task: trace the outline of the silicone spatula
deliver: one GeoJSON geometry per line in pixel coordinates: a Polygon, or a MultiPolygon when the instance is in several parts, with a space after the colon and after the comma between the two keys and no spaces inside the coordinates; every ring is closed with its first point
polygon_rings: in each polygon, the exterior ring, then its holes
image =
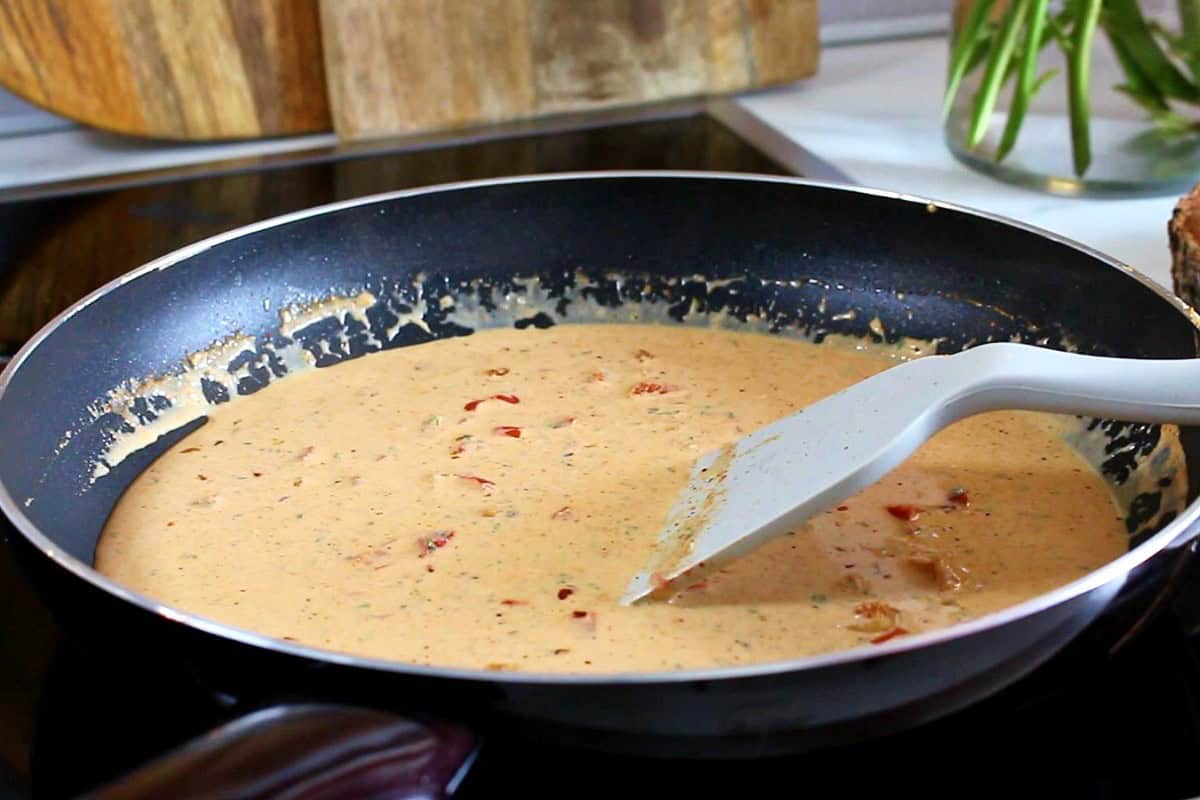
{"type": "Polygon", "coordinates": [[[890,368],[698,459],[691,470],[689,482],[672,508],[645,569],[634,577],[621,601],[626,606],[651,593],[657,587],[704,562],[706,566],[733,560],[873,483],[904,460],[937,431],[958,420],[980,412],[1009,409],[1068,413],[1134,422],[1200,424],[1200,359],[1150,360],[1088,356],[1014,343],[995,343],[975,347],[956,354],[919,358],[890,368]]]}

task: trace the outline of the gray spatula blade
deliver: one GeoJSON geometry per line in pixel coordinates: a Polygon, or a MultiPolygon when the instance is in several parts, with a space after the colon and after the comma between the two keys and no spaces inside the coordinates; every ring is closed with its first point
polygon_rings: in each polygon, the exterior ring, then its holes
{"type": "Polygon", "coordinates": [[[692,469],[688,485],[671,511],[647,567],[633,579],[621,601],[625,605],[642,598],[663,583],[704,562],[713,564],[736,558],[873,483],[915,451],[928,438],[949,423],[980,411],[1022,409],[1082,414],[1128,421],[1200,424],[1200,359],[1152,360],[1085,356],[1014,343],[993,343],[948,356],[923,357],[885,371],[761,429],[728,446],[701,458],[692,469]]]}
{"type": "Polygon", "coordinates": [[[885,371],[761,429],[721,449],[704,455],[693,465],[688,484],[669,513],[650,564],[634,578],[621,602],[626,605],[648,594],[661,584],[702,563],[734,559],[874,482],[901,461],[941,424],[940,413],[945,391],[930,369],[939,358],[926,358],[885,371]],[[804,498],[798,497],[798,487],[803,487],[804,498]]]}

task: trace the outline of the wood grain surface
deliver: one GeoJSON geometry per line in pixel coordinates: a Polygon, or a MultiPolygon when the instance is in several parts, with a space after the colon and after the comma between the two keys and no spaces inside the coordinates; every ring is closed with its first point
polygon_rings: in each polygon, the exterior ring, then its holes
{"type": "Polygon", "coordinates": [[[460,3],[435,0],[319,0],[329,96],[335,130],[345,139],[370,138],[744,89],[790,81],[816,72],[818,51],[818,0],[474,0],[460,3]]]}
{"type": "Polygon", "coordinates": [[[330,127],[316,0],[1,0],[0,5],[0,84],[34,103],[56,113],[106,130],[151,137],[198,140],[258,137],[326,130],[330,127]]]}

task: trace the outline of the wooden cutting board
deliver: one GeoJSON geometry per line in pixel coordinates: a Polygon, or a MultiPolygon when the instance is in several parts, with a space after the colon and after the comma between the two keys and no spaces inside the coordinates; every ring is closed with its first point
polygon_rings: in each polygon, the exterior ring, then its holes
{"type": "Polygon", "coordinates": [[[321,50],[317,0],[0,0],[0,84],[45,109],[100,128],[136,135],[176,139],[212,139],[272,136],[330,129],[321,50]]]}
{"type": "Polygon", "coordinates": [[[488,123],[526,117],[730,91],[785,82],[815,73],[818,59],[818,2],[811,0],[319,0],[329,98],[335,130],[344,139],[358,139],[488,123]]]}

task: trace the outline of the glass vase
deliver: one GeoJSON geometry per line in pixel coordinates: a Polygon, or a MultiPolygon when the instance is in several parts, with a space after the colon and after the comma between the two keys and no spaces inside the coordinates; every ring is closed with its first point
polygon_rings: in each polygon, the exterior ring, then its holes
{"type": "MultiPolygon", "coordinates": [[[[1030,101],[1013,147],[1003,158],[997,157],[1002,137],[1012,111],[1015,80],[1011,75],[1004,83],[981,140],[973,147],[968,144],[968,135],[986,70],[984,62],[966,72],[949,106],[944,125],[946,144],[957,159],[974,169],[1009,182],[1062,195],[1123,196],[1182,194],[1200,179],[1200,127],[1169,130],[1155,124],[1145,109],[1118,88],[1127,81],[1103,26],[1096,32],[1090,52],[1089,131],[1091,159],[1080,175],[1073,155],[1066,56],[1053,40],[1039,51],[1036,75],[1051,74],[1030,101]]],[[[1165,30],[1177,30],[1177,17],[1168,3],[1143,2],[1141,10],[1151,25],[1162,25],[1165,30]]],[[[971,10],[972,0],[959,0],[955,15],[957,32],[971,10]]],[[[1200,107],[1189,104],[1175,107],[1192,119],[1200,121],[1200,107]]],[[[999,21],[1009,6],[1001,1],[992,7],[992,20],[999,21]]],[[[1061,4],[1051,4],[1051,14],[1061,11],[1061,4]]]]}

